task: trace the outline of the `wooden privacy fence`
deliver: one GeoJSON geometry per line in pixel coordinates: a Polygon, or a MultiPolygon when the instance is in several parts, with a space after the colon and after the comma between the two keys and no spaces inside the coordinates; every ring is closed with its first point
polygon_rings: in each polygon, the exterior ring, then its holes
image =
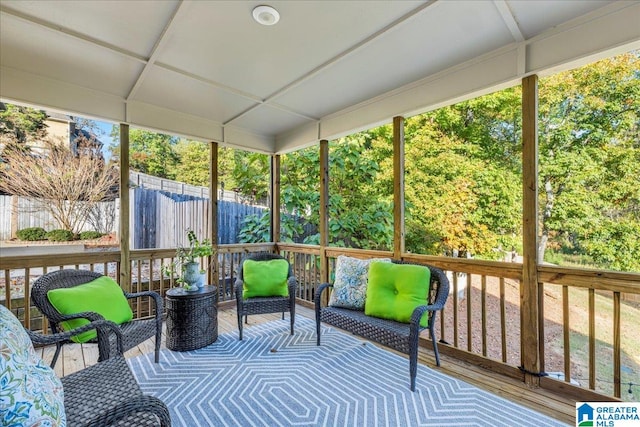
{"type": "MultiPolygon", "coordinates": [[[[132,208],[133,239],[132,244],[134,249],[153,248],[171,248],[188,245],[186,232],[189,228],[194,231],[200,240],[209,235],[209,227],[208,218],[211,204],[209,200],[182,194],[169,193],[162,191],[136,188],[132,198],[134,202],[132,208]]],[[[237,243],[243,220],[247,215],[261,215],[267,208],[253,206],[224,200],[218,202],[218,244],[225,244],[237,243]]]]}
{"type": "MultiPolygon", "coordinates": [[[[208,219],[210,204],[208,199],[141,188],[130,189],[130,198],[132,205],[130,211],[131,237],[130,244],[133,249],[156,248],[174,248],[188,243],[186,239],[186,229],[193,229],[201,240],[209,234],[208,219]]],[[[41,227],[48,231],[59,227],[49,212],[43,209],[41,201],[15,196],[0,196],[0,240],[10,240],[17,230],[30,227],[41,227]]],[[[262,215],[266,208],[221,199],[218,203],[218,244],[237,243],[243,220],[247,215],[262,215]]],[[[90,217],[80,231],[95,230],[105,233],[115,232],[119,225],[119,199],[97,203],[90,217]]]]}

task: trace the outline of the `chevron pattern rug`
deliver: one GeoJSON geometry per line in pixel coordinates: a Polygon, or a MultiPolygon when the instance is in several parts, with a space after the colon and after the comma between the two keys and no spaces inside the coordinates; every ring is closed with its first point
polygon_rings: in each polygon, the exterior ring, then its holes
{"type": "Polygon", "coordinates": [[[173,352],[163,348],[159,364],[153,363],[153,353],[129,359],[129,363],[144,392],[158,397],[166,403],[170,410],[174,426],[433,426],[558,426],[565,425],[544,415],[518,405],[424,366],[419,366],[415,394],[409,390],[408,359],[323,325],[323,345],[316,347],[315,322],[300,316],[296,320],[296,332],[294,336],[289,335],[289,320],[277,321],[245,328],[244,341],[238,341],[237,333],[223,334],[209,347],[189,352],[173,352]]]}

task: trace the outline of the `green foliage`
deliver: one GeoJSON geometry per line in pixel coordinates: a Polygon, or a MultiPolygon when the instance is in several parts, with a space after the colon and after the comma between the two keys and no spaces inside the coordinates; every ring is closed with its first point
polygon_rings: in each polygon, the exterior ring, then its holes
{"type": "Polygon", "coordinates": [[[47,125],[44,123],[47,117],[44,111],[31,108],[18,106],[11,104],[0,103],[0,136],[3,142],[11,142],[21,144],[37,141],[45,137],[47,125]]]}
{"type": "Polygon", "coordinates": [[[84,231],[79,234],[79,239],[82,240],[87,240],[96,239],[102,237],[104,234],[97,231],[89,230],[91,231],[84,231]]]}
{"type": "Polygon", "coordinates": [[[255,243],[270,242],[270,216],[269,212],[265,212],[261,215],[254,214],[248,215],[243,219],[241,229],[239,233],[238,238],[241,243],[255,243]]]}
{"type": "Polygon", "coordinates": [[[46,233],[47,240],[57,242],[61,242],[70,241],[74,240],[74,233],[68,230],[62,229],[55,229],[46,233]]]}
{"type": "Polygon", "coordinates": [[[16,235],[19,240],[28,241],[33,241],[46,240],[47,236],[46,235],[46,231],[41,227],[31,227],[23,229],[16,231],[16,235]]]}
{"type": "Polygon", "coordinates": [[[561,248],[567,245],[584,252],[601,268],[621,270],[640,271],[640,156],[640,76],[637,71],[640,67],[640,59],[637,51],[549,77],[540,82],[540,94],[539,179],[543,237],[540,252],[544,252],[546,247],[561,248]]]}
{"type": "MultiPolygon", "coordinates": [[[[130,151],[130,168],[137,171],[162,178],[174,179],[179,158],[175,148],[178,138],[167,135],[139,129],[131,129],[129,133],[130,151]]],[[[114,141],[110,148],[114,158],[119,158],[119,129],[114,125],[111,135],[114,141]]]]}
{"type": "Polygon", "coordinates": [[[183,264],[184,263],[194,262],[198,260],[202,257],[213,255],[213,247],[211,241],[207,239],[200,241],[193,230],[187,230],[187,237],[189,244],[187,247],[179,247],[176,254],[183,264]]]}
{"type": "Polygon", "coordinates": [[[208,144],[197,141],[181,140],[175,146],[175,151],[179,159],[175,166],[174,172],[175,180],[193,185],[202,186],[209,186],[209,180],[210,150],[208,144]]]}

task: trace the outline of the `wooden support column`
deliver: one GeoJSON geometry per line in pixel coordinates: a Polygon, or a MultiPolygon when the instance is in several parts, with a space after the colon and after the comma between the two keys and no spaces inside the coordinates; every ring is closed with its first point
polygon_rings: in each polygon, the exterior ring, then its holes
{"type": "Polygon", "coordinates": [[[209,178],[209,206],[208,219],[209,229],[208,237],[213,245],[215,255],[208,260],[208,265],[213,268],[208,269],[209,274],[208,281],[209,284],[218,285],[218,258],[215,254],[217,253],[218,241],[218,161],[219,145],[216,141],[209,144],[210,157],[209,178]]]}
{"type": "Polygon", "coordinates": [[[120,239],[120,270],[119,283],[123,290],[131,293],[131,272],[130,249],[130,208],[129,185],[129,124],[120,124],[120,180],[119,184],[120,202],[120,225],[119,229],[120,239]]]}
{"type": "Polygon", "coordinates": [[[329,282],[328,262],[325,251],[328,245],[329,235],[328,237],[329,229],[328,225],[329,221],[329,163],[328,140],[320,140],[320,190],[319,213],[320,251],[320,268],[321,282],[329,282]]]}
{"type": "Polygon", "coordinates": [[[522,135],[523,145],[522,149],[523,183],[523,280],[520,287],[521,307],[521,353],[522,367],[525,373],[525,384],[535,387],[539,386],[539,378],[536,374],[540,372],[540,347],[541,343],[539,325],[540,308],[538,296],[539,290],[537,250],[538,232],[538,97],[538,78],[536,74],[522,79],[522,135]]]}
{"type": "Polygon", "coordinates": [[[404,185],[405,158],[404,155],[404,117],[396,116],[393,120],[393,144],[394,202],[394,246],[393,250],[395,259],[400,259],[405,250],[405,206],[404,202],[405,198],[404,185]]]}
{"type": "Polygon", "coordinates": [[[280,223],[281,219],[280,214],[281,211],[280,206],[280,189],[281,185],[280,170],[280,166],[281,162],[280,155],[272,155],[271,160],[271,228],[270,233],[272,242],[276,243],[280,241],[280,223]]]}

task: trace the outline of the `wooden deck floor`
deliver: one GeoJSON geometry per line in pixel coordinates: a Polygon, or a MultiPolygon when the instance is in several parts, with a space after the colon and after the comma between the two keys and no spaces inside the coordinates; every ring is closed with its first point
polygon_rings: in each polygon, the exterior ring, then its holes
{"type": "MultiPolygon", "coordinates": [[[[575,425],[575,401],[542,389],[532,390],[517,380],[497,374],[487,370],[441,354],[441,367],[436,367],[432,353],[421,349],[419,356],[419,362],[492,393],[552,417],[568,424],[575,425]]],[[[56,374],[61,377],[72,373],[96,363],[98,357],[97,344],[69,344],[64,346],[59,360],[55,368],[56,374]]],[[[222,306],[218,314],[219,334],[237,331],[235,306],[222,306]]],[[[125,357],[134,357],[141,354],[154,352],[153,339],[150,339],[139,346],[125,353],[125,357]]],[[[262,315],[250,316],[248,328],[255,324],[280,319],[280,315],[270,315],[262,315]]],[[[296,315],[314,318],[314,311],[299,304],[296,308],[296,315]]],[[[43,359],[49,363],[56,347],[46,347],[41,349],[43,359]]],[[[162,348],[165,346],[163,333],[162,348]]]]}

